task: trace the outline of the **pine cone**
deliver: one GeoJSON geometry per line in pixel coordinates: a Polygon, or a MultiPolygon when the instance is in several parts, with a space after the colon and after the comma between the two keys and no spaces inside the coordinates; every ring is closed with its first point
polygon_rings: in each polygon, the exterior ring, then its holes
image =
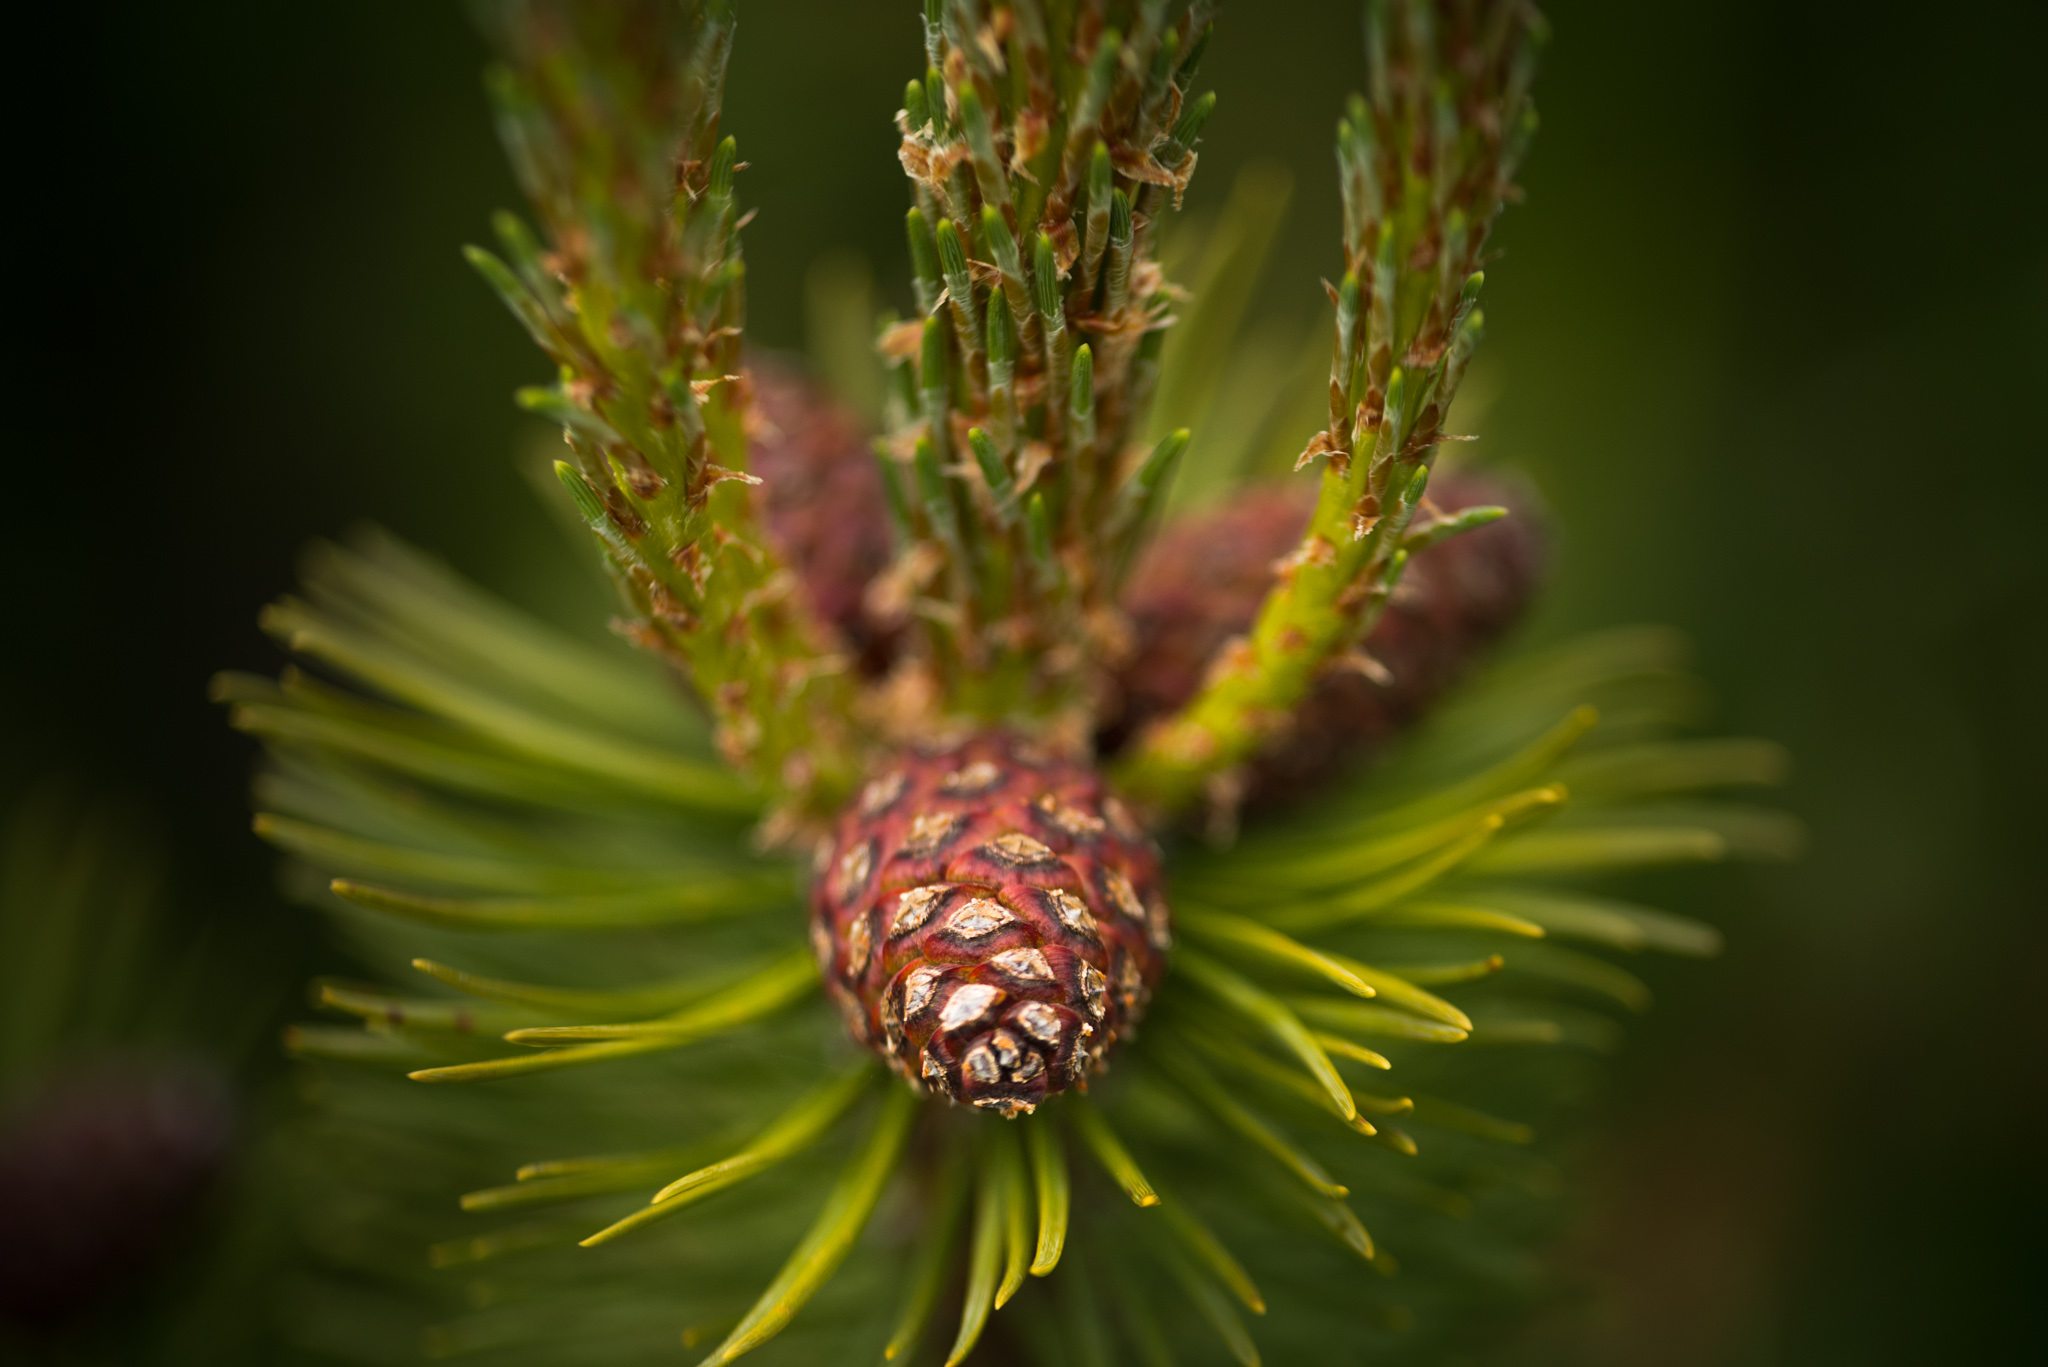
{"type": "Polygon", "coordinates": [[[749,468],[763,482],[759,490],[760,508],[769,533],[789,564],[795,567],[816,614],[839,631],[859,658],[863,674],[882,674],[893,651],[895,632],[874,626],[862,613],[862,595],[870,580],[888,564],[892,551],[887,508],[879,476],[857,418],[835,403],[822,388],[788,364],[755,353],[747,361],[752,382],[753,416],[749,431],[749,468]]]}
{"type": "MultiPolygon", "coordinates": [[[[1291,727],[1261,753],[1248,774],[1247,801],[1272,801],[1321,783],[1357,758],[1377,750],[1426,712],[1520,619],[1541,577],[1545,547],[1532,496],[1512,484],[1468,473],[1443,472],[1430,485],[1430,500],[1445,513],[1486,503],[1508,506],[1510,517],[1451,539],[1415,556],[1387,610],[1363,646],[1366,655],[1387,672],[1380,682],[1354,670],[1329,670],[1295,712],[1291,727]]],[[[1192,697],[1208,662],[1229,638],[1248,630],[1272,581],[1274,564],[1294,548],[1314,499],[1312,488],[1268,485],[1241,489],[1226,506],[1168,525],[1134,572],[1126,601],[1137,648],[1120,678],[1124,712],[1100,740],[1107,753],[1192,697]]]]}
{"type": "Polygon", "coordinates": [[[1013,1116],[1101,1069],[1109,1049],[1137,1020],[1164,968],[1171,936],[1157,850],[1091,769],[1045,756],[1012,736],[988,732],[940,753],[901,755],[864,788],[823,845],[812,897],[812,938],[827,985],[855,1037],[880,1051],[898,1073],[955,1099],[1013,1116]]]}

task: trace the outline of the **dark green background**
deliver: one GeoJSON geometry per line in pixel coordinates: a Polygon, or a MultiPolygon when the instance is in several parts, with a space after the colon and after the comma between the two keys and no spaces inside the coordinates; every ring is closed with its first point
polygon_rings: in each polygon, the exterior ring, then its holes
{"type": "MultiPolygon", "coordinates": [[[[1786,801],[1811,823],[1813,850],[1797,867],[1678,879],[1665,895],[1729,931],[1721,962],[1651,966],[1661,1001],[1620,1061],[1609,1129],[1578,1164],[1589,1213],[1568,1254],[1599,1278],[1593,1314],[1544,1329],[1532,1359],[1674,1364],[2019,1361],[2042,1268],[2044,1039],[2045,632],[2041,317],[2048,295],[2042,58],[2048,11],[2036,4],[1669,4],[1558,0],[1526,205],[1507,217],[1488,284],[1489,362],[1503,389],[1483,431],[1487,448],[1536,472],[1566,532],[1559,576],[1534,636],[1640,619],[1690,630],[1729,729],[1785,740],[1799,761],[1786,801]]],[[[186,900],[254,923],[286,918],[244,816],[249,751],[203,699],[210,670],[278,663],[252,622],[306,540],[375,517],[495,585],[533,599],[578,568],[512,468],[533,433],[506,398],[544,366],[454,250],[516,197],[494,147],[476,77],[482,53],[457,6],[401,0],[51,7],[11,31],[6,568],[6,789],[58,771],[139,790],[175,837],[186,900]]],[[[915,5],[745,0],[727,118],[745,156],[754,336],[800,346],[802,268],[823,249],[850,246],[897,275],[902,187],[887,119],[918,60],[915,5]]],[[[1219,203],[1235,167],[1256,156],[1294,167],[1298,189],[1263,307],[1307,316],[1336,260],[1330,125],[1362,69],[1353,4],[1242,2],[1227,9],[1205,76],[1221,93],[1190,207],[1219,203]]]]}

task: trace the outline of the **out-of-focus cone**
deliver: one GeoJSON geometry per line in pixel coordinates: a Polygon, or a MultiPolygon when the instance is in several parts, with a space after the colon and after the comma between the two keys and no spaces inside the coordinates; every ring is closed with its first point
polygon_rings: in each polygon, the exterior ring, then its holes
{"type": "MultiPolygon", "coordinates": [[[[1526,488],[1497,477],[1446,472],[1433,481],[1429,498],[1444,514],[1479,505],[1505,505],[1509,516],[1416,554],[1381,620],[1346,666],[1327,669],[1285,730],[1258,757],[1247,776],[1246,800],[1271,802],[1313,788],[1347,765],[1383,746],[1424,714],[1520,619],[1540,582],[1545,562],[1545,538],[1534,497],[1526,488]]],[[[1256,486],[1238,492],[1227,504],[1169,524],[1139,563],[1126,599],[1136,642],[1131,661],[1119,677],[1123,710],[1103,737],[1111,749],[1193,697],[1206,666],[1228,639],[1249,630],[1281,559],[1296,547],[1314,498],[1312,485],[1256,486]]]]}

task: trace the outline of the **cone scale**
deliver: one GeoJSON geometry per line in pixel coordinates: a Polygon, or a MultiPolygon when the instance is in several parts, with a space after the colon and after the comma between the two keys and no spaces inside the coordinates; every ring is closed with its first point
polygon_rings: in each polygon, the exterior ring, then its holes
{"type": "Polygon", "coordinates": [[[913,1086],[1013,1117],[1102,1070],[1115,1043],[1132,1031],[1164,970],[1172,935],[1157,849],[1091,768],[1051,756],[1007,733],[984,733],[940,752],[901,754],[875,772],[821,845],[811,899],[811,932],[822,975],[850,1030],[913,1086]]]}

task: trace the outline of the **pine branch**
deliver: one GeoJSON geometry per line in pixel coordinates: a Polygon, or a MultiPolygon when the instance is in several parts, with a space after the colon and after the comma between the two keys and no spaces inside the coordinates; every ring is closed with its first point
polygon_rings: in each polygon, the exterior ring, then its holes
{"type": "Polygon", "coordinates": [[[927,75],[905,88],[900,158],[914,189],[907,231],[921,321],[898,326],[882,342],[895,367],[895,399],[883,465],[906,498],[902,577],[922,585],[923,654],[907,668],[929,676],[919,693],[977,719],[1038,718],[1084,745],[1095,682],[1118,646],[1114,594],[1186,438],[1177,433],[1153,451],[1139,445],[1172,294],[1151,254],[1156,220],[1184,189],[1197,161],[1193,147],[1215,98],[1188,98],[1211,21],[1206,0],[1087,0],[1067,5],[929,0],[925,27],[927,75]]]}
{"type": "Polygon", "coordinates": [[[561,370],[557,385],[520,391],[521,406],[561,424],[572,455],[555,470],[598,539],[636,619],[623,629],[637,644],[670,658],[691,678],[715,717],[724,758],[792,807],[824,810],[851,785],[839,660],[759,527],[745,468],[746,383],[738,372],[745,285],[734,193],[736,142],[718,138],[719,105],[734,26],[732,0],[637,0],[615,5],[579,5],[557,0],[498,0],[485,15],[505,61],[490,81],[504,142],[549,238],[544,249],[512,215],[498,217],[502,258],[472,247],[468,256],[561,370]]]}
{"type": "Polygon", "coordinates": [[[1513,177],[1536,123],[1527,91],[1545,31],[1541,16],[1522,0],[1466,5],[1443,0],[1376,0],[1366,10],[1371,99],[1354,97],[1339,125],[1337,153],[1343,199],[1346,274],[1332,294],[1335,322],[1327,427],[1310,441],[1296,469],[1323,460],[1322,491],[1300,546],[1282,567],[1249,636],[1229,642],[1211,663],[1204,686],[1179,713],[1152,725],[1122,763],[1119,778],[1126,791],[1164,810],[1180,807],[1252,755],[1285,724],[1326,663],[1369,634],[1397,584],[1410,553],[1480,519],[1416,521],[1453,397],[1481,334],[1483,319],[1476,305],[1487,234],[1500,209],[1514,194],[1513,177]]]}

